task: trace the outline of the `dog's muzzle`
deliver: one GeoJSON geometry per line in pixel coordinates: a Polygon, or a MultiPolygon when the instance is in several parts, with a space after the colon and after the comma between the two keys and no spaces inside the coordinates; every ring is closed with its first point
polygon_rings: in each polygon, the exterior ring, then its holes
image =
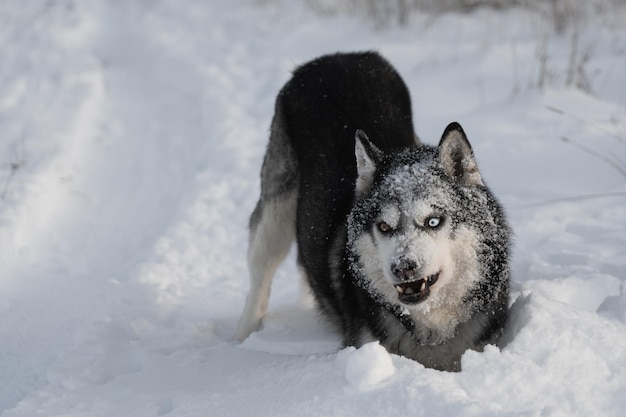
{"type": "Polygon", "coordinates": [[[417,304],[427,299],[430,294],[430,289],[438,280],[440,272],[428,276],[415,279],[417,272],[417,267],[415,263],[411,261],[406,261],[399,265],[395,265],[392,269],[394,276],[401,282],[394,285],[398,293],[399,301],[405,304],[417,304]]]}

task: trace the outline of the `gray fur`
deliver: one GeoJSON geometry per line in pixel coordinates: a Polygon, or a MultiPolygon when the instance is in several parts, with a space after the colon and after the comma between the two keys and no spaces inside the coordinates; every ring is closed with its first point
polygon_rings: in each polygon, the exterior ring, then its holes
{"type": "Polygon", "coordinates": [[[296,190],[298,186],[298,163],[295,152],[285,131],[282,112],[278,107],[272,121],[270,138],[264,158],[261,174],[261,197],[260,202],[292,191],[296,190]]]}
{"type": "Polygon", "coordinates": [[[264,159],[261,174],[261,196],[250,218],[249,225],[250,229],[248,249],[248,268],[251,274],[251,288],[247,298],[246,305],[235,338],[242,341],[252,332],[258,330],[262,318],[267,311],[272,277],[275,271],[287,254],[296,234],[296,218],[298,179],[298,166],[294,151],[284,131],[281,113],[277,112],[273,120],[270,139],[264,159]]]}

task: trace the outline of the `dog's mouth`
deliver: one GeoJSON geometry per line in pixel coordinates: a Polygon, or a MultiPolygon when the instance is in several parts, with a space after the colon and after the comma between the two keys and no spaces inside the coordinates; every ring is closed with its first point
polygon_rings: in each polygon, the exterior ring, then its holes
{"type": "Polygon", "coordinates": [[[395,285],[395,287],[398,293],[398,300],[405,304],[416,304],[422,302],[430,295],[430,287],[436,283],[439,277],[440,272],[420,279],[395,285]]]}

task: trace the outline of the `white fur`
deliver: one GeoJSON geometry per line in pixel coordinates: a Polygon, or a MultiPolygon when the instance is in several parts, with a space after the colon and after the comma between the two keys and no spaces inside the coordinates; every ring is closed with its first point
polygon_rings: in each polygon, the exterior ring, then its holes
{"type": "Polygon", "coordinates": [[[480,280],[480,274],[477,254],[478,237],[476,232],[466,227],[457,229],[455,240],[444,238],[445,242],[439,242],[439,246],[446,246],[437,260],[442,269],[437,283],[431,287],[431,293],[427,300],[409,309],[411,315],[414,321],[421,324],[430,329],[438,329],[439,333],[437,337],[439,342],[452,337],[456,326],[470,317],[471,310],[463,307],[463,301],[468,292],[480,280]]]}
{"type": "Polygon", "coordinates": [[[248,265],[250,273],[250,290],[247,297],[245,307],[235,337],[238,341],[242,341],[259,328],[262,320],[266,313],[270,294],[271,282],[276,270],[288,253],[291,245],[295,238],[296,190],[289,194],[263,203],[263,209],[260,220],[253,230],[251,230],[248,252],[248,265]]]}
{"type": "Polygon", "coordinates": [[[429,231],[415,225],[421,225],[427,217],[433,214],[433,208],[429,201],[415,201],[410,203],[410,209],[399,209],[393,205],[383,209],[380,220],[392,225],[399,212],[404,213],[404,218],[397,220],[400,230],[389,236],[381,233],[375,228],[373,233],[364,234],[356,240],[356,252],[360,254],[363,276],[369,279],[368,286],[390,303],[404,306],[416,324],[416,333],[429,343],[439,343],[453,336],[456,326],[470,317],[471,309],[463,307],[464,297],[480,278],[477,254],[479,240],[477,231],[465,226],[461,227],[455,231],[454,238],[450,238],[450,220],[446,221],[439,230],[429,231]],[[409,259],[418,264],[421,278],[440,272],[439,279],[430,289],[430,296],[424,301],[415,305],[405,305],[400,302],[394,285],[398,282],[391,270],[391,265],[402,258],[409,259]]]}
{"type": "Polygon", "coordinates": [[[391,228],[396,229],[399,225],[401,217],[401,213],[398,207],[394,205],[388,206],[384,208],[380,216],[379,221],[383,221],[388,224],[391,228]]]}
{"type": "Polygon", "coordinates": [[[362,194],[369,189],[372,183],[375,171],[376,171],[376,163],[370,158],[360,138],[358,133],[355,138],[355,155],[357,167],[357,175],[355,189],[355,193],[357,196],[362,194]]]}
{"type": "Polygon", "coordinates": [[[480,185],[484,186],[477,164],[469,144],[463,134],[459,130],[454,130],[449,132],[440,145],[440,156],[444,169],[451,178],[455,175],[454,164],[461,163],[463,176],[457,180],[467,185],[480,185]]]}

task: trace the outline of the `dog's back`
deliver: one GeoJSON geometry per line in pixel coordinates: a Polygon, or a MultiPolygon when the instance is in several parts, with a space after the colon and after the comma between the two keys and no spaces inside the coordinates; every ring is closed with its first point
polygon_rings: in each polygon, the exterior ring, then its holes
{"type": "MultiPolygon", "coordinates": [[[[326,55],[296,68],[291,79],[280,92],[276,104],[276,113],[282,114],[285,131],[302,163],[316,164],[331,150],[336,152],[335,161],[344,169],[347,158],[352,160],[351,166],[356,177],[356,166],[354,162],[354,136],[357,128],[367,132],[371,141],[380,149],[387,152],[400,147],[412,146],[414,142],[410,97],[407,87],[397,72],[384,58],[373,52],[326,55]]],[[[307,173],[307,165],[300,169],[307,173]]]]}

